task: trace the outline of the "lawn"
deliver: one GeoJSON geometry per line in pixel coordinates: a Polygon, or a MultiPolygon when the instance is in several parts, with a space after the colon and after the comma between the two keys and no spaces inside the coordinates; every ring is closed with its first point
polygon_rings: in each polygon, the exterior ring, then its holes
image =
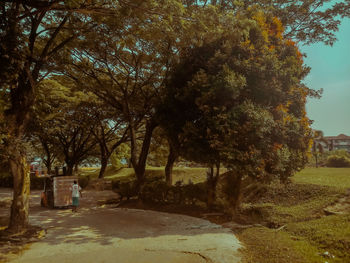
{"type": "MultiPolygon", "coordinates": [[[[206,168],[191,168],[175,167],[173,170],[173,181],[174,183],[178,181],[183,181],[183,183],[188,183],[190,179],[193,183],[202,182],[206,180],[206,168]]],[[[111,166],[106,169],[104,178],[111,180],[126,177],[135,176],[134,169],[132,168],[123,168],[116,170],[111,166]]],[[[164,176],[164,167],[147,167],[146,172],[146,176],[164,176]]],[[[98,178],[99,168],[81,168],[81,176],[88,176],[91,178],[98,178]]]]}
{"type": "Polygon", "coordinates": [[[246,247],[244,251],[244,263],[301,262],[350,262],[350,216],[349,211],[344,214],[325,216],[323,209],[334,202],[345,193],[350,186],[350,168],[308,168],[293,176],[291,184],[285,187],[279,184],[272,184],[261,198],[252,203],[242,203],[242,210],[253,211],[260,216],[259,220],[263,227],[253,227],[236,233],[246,247]]]}
{"type": "Polygon", "coordinates": [[[297,174],[292,178],[293,182],[297,183],[310,184],[320,185],[334,187],[338,187],[343,189],[350,188],[350,168],[308,168],[303,170],[297,174]]]}

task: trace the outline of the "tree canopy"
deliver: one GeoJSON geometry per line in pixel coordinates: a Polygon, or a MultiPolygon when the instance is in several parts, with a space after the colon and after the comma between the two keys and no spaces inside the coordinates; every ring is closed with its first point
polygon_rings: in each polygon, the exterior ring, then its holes
{"type": "Polygon", "coordinates": [[[236,15],[233,30],[225,32],[212,42],[199,47],[190,48],[182,54],[182,59],[169,79],[163,104],[159,106],[160,122],[174,142],[179,144],[181,155],[188,159],[212,166],[221,163],[237,174],[250,176],[259,179],[274,177],[285,179],[303,167],[306,162],[311,137],[310,122],[306,115],[305,109],[306,97],[315,94],[301,83],[309,69],[304,66],[302,56],[294,42],[283,37],[283,28],[279,18],[267,16],[263,11],[248,9],[246,13],[236,15]]]}

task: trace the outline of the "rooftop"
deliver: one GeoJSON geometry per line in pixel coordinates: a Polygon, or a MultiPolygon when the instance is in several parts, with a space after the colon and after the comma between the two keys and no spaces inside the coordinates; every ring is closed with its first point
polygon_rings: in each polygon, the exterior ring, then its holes
{"type": "Polygon", "coordinates": [[[328,140],[350,140],[350,136],[348,136],[344,134],[340,134],[337,136],[325,136],[324,138],[328,140]]]}

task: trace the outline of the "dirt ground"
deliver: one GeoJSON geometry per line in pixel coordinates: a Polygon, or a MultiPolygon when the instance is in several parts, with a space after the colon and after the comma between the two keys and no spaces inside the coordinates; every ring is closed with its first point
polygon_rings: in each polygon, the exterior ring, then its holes
{"type": "MultiPolygon", "coordinates": [[[[85,192],[81,202],[79,213],[73,213],[68,209],[49,209],[40,207],[40,191],[34,191],[31,195],[30,223],[46,230],[46,235],[37,242],[32,243],[19,253],[6,255],[6,262],[51,262],[56,263],[73,262],[77,263],[82,262],[86,263],[93,262],[148,263],[166,262],[171,263],[199,263],[204,262],[231,263],[240,262],[240,256],[239,249],[241,245],[230,229],[212,223],[203,219],[182,215],[134,209],[118,208],[114,205],[100,205],[106,200],[116,197],[112,191],[91,191],[85,192]]],[[[12,194],[10,190],[0,188],[0,202],[8,204],[12,194]]],[[[0,211],[2,216],[9,213],[8,207],[3,205],[0,211]]]]}

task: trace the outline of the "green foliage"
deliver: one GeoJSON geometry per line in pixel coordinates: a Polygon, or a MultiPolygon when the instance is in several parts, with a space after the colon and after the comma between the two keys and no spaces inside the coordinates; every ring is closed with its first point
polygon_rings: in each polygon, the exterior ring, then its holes
{"type": "Polygon", "coordinates": [[[122,143],[122,144],[118,146],[116,150],[111,154],[110,159],[111,165],[117,170],[127,166],[128,163],[130,158],[130,148],[127,143],[122,143]]]}
{"type": "Polygon", "coordinates": [[[206,183],[198,183],[194,184],[191,182],[188,184],[183,184],[182,181],[178,181],[175,185],[169,186],[167,184],[164,180],[164,176],[160,177],[155,174],[153,176],[149,174],[146,178],[146,181],[143,185],[138,196],[137,187],[137,182],[134,176],[129,176],[118,179],[112,180],[112,189],[120,195],[120,199],[126,198],[129,199],[134,197],[138,197],[142,200],[146,202],[156,203],[163,204],[189,204],[193,205],[199,202],[204,203],[206,202],[206,183]]]}
{"type": "Polygon", "coordinates": [[[183,185],[182,189],[181,189],[183,193],[184,203],[189,203],[192,205],[198,202],[206,203],[207,201],[207,184],[205,183],[197,183],[195,184],[190,181],[188,184],[183,185]]]}
{"type": "Polygon", "coordinates": [[[93,135],[93,132],[98,124],[93,117],[93,107],[99,102],[96,96],[90,93],[85,93],[75,90],[76,86],[72,82],[61,76],[55,76],[57,78],[43,81],[38,87],[37,93],[38,95],[38,105],[35,106],[34,117],[30,124],[32,139],[39,141],[45,153],[45,160],[55,157],[60,159],[65,162],[68,168],[68,174],[72,174],[73,166],[84,160],[87,156],[93,152],[97,143],[93,135]]]}
{"type": "Polygon", "coordinates": [[[168,193],[170,189],[170,188],[162,178],[155,178],[152,180],[147,182],[143,185],[141,189],[140,198],[144,201],[149,202],[160,203],[164,203],[167,201],[168,197],[168,193]]]}
{"type": "Polygon", "coordinates": [[[128,200],[133,197],[137,196],[137,187],[135,177],[131,177],[130,176],[119,179],[113,180],[112,183],[112,190],[120,195],[120,199],[121,201],[124,197],[128,200]]]}
{"type": "Polygon", "coordinates": [[[305,109],[306,97],[313,93],[301,83],[309,70],[303,66],[302,56],[293,42],[282,37],[283,29],[280,21],[258,9],[248,9],[238,14],[233,21],[226,17],[233,29],[228,30],[201,46],[188,49],[184,52],[179,63],[170,76],[166,86],[164,102],[158,108],[160,122],[172,140],[181,146],[181,155],[188,159],[211,166],[220,162],[227,167],[238,173],[261,179],[272,177],[278,177],[284,180],[305,166],[311,137],[311,131],[305,109]]]}
{"type": "Polygon", "coordinates": [[[153,133],[148,157],[147,160],[147,164],[151,166],[157,166],[155,167],[165,166],[167,161],[169,150],[167,139],[164,133],[160,128],[156,128],[153,133]]]}
{"type": "Polygon", "coordinates": [[[329,167],[350,167],[350,159],[344,156],[330,155],[327,159],[326,165],[329,167]]]}
{"type": "Polygon", "coordinates": [[[312,156],[313,157],[309,159],[309,161],[308,165],[312,167],[313,166],[315,166],[316,158],[317,156],[317,159],[319,166],[323,167],[326,166],[327,161],[328,157],[333,156],[343,157],[350,158],[350,154],[345,150],[334,150],[332,151],[323,151],[322,153],[318,151],[317,152],[313,152],[312,156]]]}

